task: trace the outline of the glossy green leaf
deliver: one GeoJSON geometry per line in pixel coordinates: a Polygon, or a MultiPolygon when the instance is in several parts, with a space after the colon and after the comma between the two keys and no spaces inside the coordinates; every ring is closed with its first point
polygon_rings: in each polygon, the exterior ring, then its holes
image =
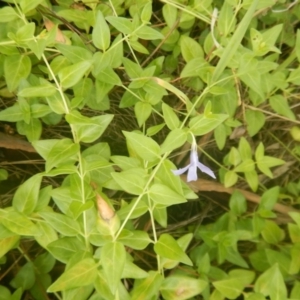
{"type": "Polygon", "coordinates": [[[29,57],[25,55],[12,55],[6,57],[4,63],[4,72],[6,81],[9,91],[13,92],[19,85],[21,80],[27,78],[31,70],[31,61],[29,57]]]}
{"type": "Polygon", "coordinates": [[[47,290],[49,292],[54,292],[66,290],[87,285],[93,283],[96,277],[97,273],[97,265],[95,261],[91,258],[86,258],[79,262],[69,269],[64,272],[47,290]]]}
{"type": "Polygon", "coordinates": [[[189,257],[185,253],[178,244],[177,242],[171,235],[167,234],[162,234],[159,238],[157,242],[154,246],[154,249],[157,254],[163,257],[173,260],[181,262],[188,265],[192,266],[193,264],[189,257]]]}
{"type": "Polygon", "coordinates": [[[164,141],[161,146],[161,154],[163,154],[167,152],[170,152],[180,147],[185,143],[187,139],[187,132],[181,129],[174,129],[169,133],[164,141]]]}
{"type": "Polygon", "coordinates": [[[158,183],[151,185],[150,192],[150,196],[153,202],[164,205],[168,206],[181,203],[185,203],[187,200],[181,195],[173,191],[172,189],[165,185],[158,183]]]}
{"type": "Polygon", "coordinates": [[[120,280],[122,276],[124,270],[126,258],[126,252],[123,244],[119,242],[112,242],[105,244],[101,250],[101,264],[102,266],[111,291],[114,295],[118,288],[120,280]]]}
{"type": "Polygon", "coordinates": [[[141,134],[140,134],[133,132],[129,132],[123,131],[124,136],[125,135],[127,143],[127,146],[130,150],[131,148],[134,152],[136,156],[137,155],[143,159],[149,161],[153,161],[159,158],[160,156],[160,148],[158,144],[152,139],[141,134]]]}
{"type": "Polygon", "coordinates": [[[56,230],[60,233],[66,236],[75,236],[80,233],[80,227],[78,223],[69,217],[65,215],[58,213],[52,212],[48,212],[44,211],[46,212],[39,212],[39,215],[45,220],[56,230]]]}
{"type": "Polygon", "coordinates": [[[65,89],[69,88],[73,86],[79,82],[87,71],[89,70],[91,66],[91,62],[86,60],[77,63],[70,66],[64,67],[58,74],[60,80],[61,86],[65,89]]]}
{"type": "Polygon", "coordinates": [[[20,185],[14,195],[12,204],[14,208],[18,211],[27,215],[30,215],[34,210],[37,204],[39,193],[40,186],[42,178],[40,174],[36,174],[28,179],[24,183],[20,185]]]}

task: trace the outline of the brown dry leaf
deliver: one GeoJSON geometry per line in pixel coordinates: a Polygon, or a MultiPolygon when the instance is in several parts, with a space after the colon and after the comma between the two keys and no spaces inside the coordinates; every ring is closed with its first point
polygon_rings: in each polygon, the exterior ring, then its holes
{"type": "Polygon", "coordinates": [[[19,150],[25,151],[27,152],[36,153],[36,151],[30,143],[17,137],[11,135],[3,134],[5,133],[0,133],[0,147],[8,149],[19,150]]]}
{"type": "Polygon", "coordinates": [[[98,212],[100,217],[104,220],[107,221],[109,221],[114,217],[115,213],[114,211],[104,199],[97,193],[96,195],[97,201],[98,212]]]}
{"type": "MultiPolygon", "coordinates": [[[[57,28],[56,37],[55,41],[56,40],[57,42],[64,43],[65,45],[66,41],[66,40],[62,32],[59,28],[57,28]]],[[[55,24],[50,20],[46,18],[44,18],[44,23],[47,30],[48,31],[50,31],[54,26],[55,28],[55,24]]]]}

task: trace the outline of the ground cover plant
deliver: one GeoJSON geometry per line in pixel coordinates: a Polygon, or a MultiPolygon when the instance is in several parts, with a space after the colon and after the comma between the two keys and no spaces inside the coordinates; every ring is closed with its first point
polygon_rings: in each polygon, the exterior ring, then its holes
{"type": "Polygon", "coordinates": [[[300,299],[300,239],[299,176],[300,136],[298,98],[300,78],[300,34],[298,28],[300,9],[299,1],[271,0],[157,0],[9,0],[0,2],[0,93],[1,149],[0,172],[1,199],[0,214],[0,299],[89,299],[93,300],[130,299],[193,299],[220,300],[224,299],[271,300],[300,299]]]}

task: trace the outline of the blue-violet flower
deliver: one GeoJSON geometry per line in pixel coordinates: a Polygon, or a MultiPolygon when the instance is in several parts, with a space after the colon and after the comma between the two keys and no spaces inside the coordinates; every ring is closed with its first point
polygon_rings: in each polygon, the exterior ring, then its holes
{"type": "Polygon", "coordinates": [[[170,170],[172,171],[174,175],[180,175],[187,171],[188,169],[187,182],[193,181],[195,181],[198,179],[197,174],[197,168],[198,168],[203,172],[214,178],[216,178],[212,170],[198,161],[197,145],[194,141],[192,144],[190,156],[190,164],[185,167],[178,170],[170,170]]]}

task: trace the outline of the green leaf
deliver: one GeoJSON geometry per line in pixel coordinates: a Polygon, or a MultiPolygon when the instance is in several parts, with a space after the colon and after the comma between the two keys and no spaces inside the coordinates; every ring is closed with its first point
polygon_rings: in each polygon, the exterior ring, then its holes
{"type": "Polygon", "coordinates": [[[169,28],[172,28],[175,22],[176,22],[177,16],[177,12],[178,12],[177,8],[170,4],[166,3],[163,7],[162,11],[164,19],[166,22],[169,28]]]}
{"type": "Polygon", "coordinates": [[[227,298],[231,299],[235,299],[242,293],[244,286],[242,282],[241,282],[239,278],[228,278],[230,279],[226,279],[213,282],[213,286],[224,296],[227,298]]]}
{"type": "Polygon", "coordinates": [[[265,123],[265,116],[262,112],[258,111],[250,110],[246,110],[245,114],[245,118],[247,123],[247,128],[248,132],[251,137],[258,133],[265,123]]]}
{"type": "Polygon", "coordinates": [[[4,73],[7,85],[10,92],[14,92],[19,85],[22,79],[26,79],[30,73],[31,69],[31,61],[29,57],[25,55],[12,55],[6,57],[4,63],[4,73]]]}
{"type": "Polygon", "coordinates": [[[144,23],[148,23],[150,21],[152,14],[152,4],[151,2],[147,2],[143,8],[143,9],[141,13],[141,21],[144,23]]]}
{"type": "Polygon", "coordinates": [[[150,271],[147,277],[143,279],[139,280],[136,280],[132,291],[131,292],[131,300],[148,300],[157,299],[158,297],[159,289],[163,280],[163,279],[162,275],[158,272],[150,271]]]}
{"type": "Polygon", "coordinates": [[[247,11],[242,20],[239,24],[237,29],[235,31],[229,42],[226,46],[218,63],[217,66],[214,71],[213,75],[212,82],[216,82],[219,78],[228,64],[231,60],[235,54],[242,40],[243,39],[248,27],[251,22],[257,6],[260,1],[258,0],[254,0],[251,4],[247,11]]]}
{"type": "Polygon", "coordinates": [[[246,172],[244,173],[245,175],[246,180],[249,185],[253,191],[256,191],[258,187],[259,181],[257,173],[254,169],[253,171],[246,172]]]}
{"type": "Polygon", "coordinates": [[[97,273],[97,266],[98,266],[92,258],[87,258],[82,260],[69,269],[65,271],[47,290],[47,292],[54,292],[68,290],[73,288],[85,286],[93,283],[96,277],[97,273]]]}
{"type": "Polygon", "coordinates": [[[157,254],[161,256],[172,260],[181,262],[190,266],[194,265],[193,264],[189,257],[187,255],[181,248],[176,241],[171,235],[167,234],[162,234],[157,242],[154,246],[154,249],[157,254]]]}
{"type": "Polygon", "coordinates": [[[0,210],[0,219],[3,225],[12,232],[22,236],[37,236],[41,234],[38,228],[29,218],[22,214],[18,212],[13,210],[8,212],[3,210],[0,210]]]}
{"type": "Polygon", "coordinates": [[[272,210],[275,204],[276,204],[279,197],[280,188],[278,186],[274,186],[276,187],[271,188],[265,192],[263,194],[260,200],[258,212],[260,208],[261,209],[272,210]]]}
{"type": "Polygon", "coordinates": [[[26,135],[28,141],[32,142],[37,140],[41,137],[42,131],[42,124],[40,120],[38,119],[31,118],[29,122],[27,123],[23,121],[21,121],[17,122],[17,129],[20,134],[25,135],[26,135]]]}
{"type": "Polygon", "coordinates": [[[266,220],[263,230],[262,229],[261,233],[264,239],[267,243],[276,245],[277,244],[281,241],[282,241],[285,235],[284,232],[275,222],[266,220]]]}
{"type": "Polygon", "coordinates": [[[251,159],[245,159],[245,160],[241,162],[242,163],[238,165],[234,170],[234,172],[250,172],[255,170],[255,162],[251,159]]]}
{"type": "Polygon", "coordinates": [[[46,161],[46,172],[49,172],[53,168],[73,161],[74,163],[77,159],[76,155],[79,151],[79,144],[74,144],[72,140],[68,139],[64,139],[58,140],[52,139],[54,140],[45,140],[35,141],[32,143],[34,147],[37,151],[46,161]]]}
{"type": "Polygon", "coordinates": [[[182,35],[180,39],[180,43],[181,53],[185,61],[188,62],[195,58],[203,58],[204,54],[202,47],[201,48],[200,44],[190,37],[183,35],[182,35]]]}
{"type": "Polygon", "coordinates": [[[52,255],[57,259],[62,262],[66,264],[70,259],[70,258],[81,250],[83,251],[86,250],[82,240],[77,237],[63,237],[53,241],[47,245],[47,248],[52,255]]]}
{"type": "Polygon", "coordinates": [[[0,9],[0,23],[6,23],[17,19],[18,18],[18,14],[15,11],[11,6],[7,6],[0,9]]]}
{"type": "Polygon", "coordinates": [[[206,281],[185,276],[175,275],[171,275],[164,279],[161,286],[160,290],[164,299],[171,299],[176,300],[189,299],[193,297],[201,294],[207,286],[207,282],[206,281]]]}
{"type": "Polygon", "coordinates": [[[127,18],[119,17],[110,16],[106,17],[106,20],[120,32],[124,34],[130,34],[133,32],[134,28],[134,27],[131,21],[127,18]]]}
{"type": "Polygon", "coordinates": [[[126,259],[124,269],[122,274],[122,278],[133,278],[135,279],[144,278],[148,276],[148,273],[130,261],[126,259]]]}
{"type": "Polygon", "coordinates": [[[144,169],[138,168],[132,168],[132,169],[118,173],[111,173],[112,176],[117,183],[127,192],[131,194],[138,195],[142,194],[147,182],[147,175],[144,169]]]}
{"type": "Polygon", "coordinates": [[[82,61],[80,62],[63,68],[58,74],[62,87],[65,89],[69,88],[73,86],[81,80],[81,79],[91,66],[91,62],[89,61],[82,61]]]}
{"type": "Polygon", "coordinates": [[[35,237],[35,240],[44,248],[45,248],[52,242],[58,239],[58,237],[56,231],[47,223],[43,221],[39,221],[41,222],[37,222],[36,225],[41,234],[41,235],[35,237]]]}
{"type": "Polygon", "coordinates": [[[23,113],[19,104],[18,103],[16,104],[0,111],[0,119],[1,121],[16,122],[23,120],[23,113]]]}
{"type": "Polygon", "coordinates": [[[13,197],[13,199],[12,206],[18,211],[27,215],[30,215],[34,210],[37,204],[39,193],[40,186],[42,178],[41,174],[36,174],[27,180],[19,186],[13,197]]]}
{"type": "MultiPolygon", "coordinates": [[[[18,235],[12,235],[12,236],[0,239],[0,258],[1,258],[8,252],[15,247],[20,238],[20,236],[18,235]]],[[[0,295],[0,300],[1,298],[1,293],[0,295]]],[[[3,300],[5,300],[4,297],[3,300]]]]}
{"type": "Polygon", "coordinates": [[[110,44],[110,30],[101,11],[99,9],[97,12],[96,21],[92,34],[92,40],[95,46],[99,49],[103,51],[107,50],[109,48],[110,44]]]}
{"type": "Polygon", "coordinates": [[[27,262],[26,264],[21,267],[18,271],[18,272],[10,282],[10,285],[14,288],[22,288],[23,290],[27,290],[32,288],[36,279],[36,277],[34,267],[32,262],[27,262]]]}
{"type": "Polygon", "coordinates": [[[203,135],[213,130],[228,118],[228,115],[222,114],[210,114],[209,117],[204,116],[206,115],[201,115],[194,117],[190,119],[189,125],[191,132],[195,135],[203,135]]]}
{"type": "Polygon", "coordinates": [[[292,120],[296,120],[295,114],[293,112],[289,106],[289,105],[286,99],[281,95],[276,95],[271,97],[270,97],[269,101],[270,105],[274,111],[280,115],[284,116],[292,120]]]}
{"type": "Polygon", "coordinates": [[[125,135],[129,151],[134,151],[135,155],[137,155],[143,159],[151,162],[159,158],[160,158],[160,148],[158,144],[152,139],[141,134],[130,132],[123,131],[124,136],[125,135]]]}
{"type": "Polygon", "coordinates": [[[180,147],[186,142],[187,138],[187,132],[182,129],[174,129],[169,133],[164,141],[161,146],[161,154],[163,154],[167,152],[170,152],[180,147]]]}
{"type": "Polygon", "coordinates": [[[65,106],[63,101],[62,97],[58,91],[54,94],[54,95],[46,97],[47,102],[52,111],[57,114],[64,114],[68,112],[68,107],[65,106]]]}
{"type": "Polygon", "coordinates": [[[76,46],[61,44],[56,44],[55,46],[69,61],[73,64],[75,64],[82,61],[88,61],[92,59],[92,53],[86,48],[76,46]]]}
{"type": "Polygon", "coordinates": [[[126,253],[125,248],[123,244],[119,242],[110,242],[105,244],[101,250],[101,263],[105,275],[112,293],[115,294],[117,290],[124,270],[126,258],[126,253]]]}
{"type": "Polygon", "coordinates": [[[146,102],[142,102],[140,101],[135,104],[134,110],[138,123],[139,127],[140,127],[145,124],[146,120],[148,119],[151,114],[152,110],[152,105],[146,102]]]}
{"type": "Polygon", "coordinates": [[[245,198],[243,194],[237,190],[235,190],[231,196],[230,199],[229,206],[231,211],[237,216],[239,216],[243,214],[247,211],[247,203],[245,198]]]}
{"type": "Polygon", "coordinates": [[[173,130],[179,127],[180,123],[179,119],[174,111],[171,107],[164,103],[162,104],[162,108],[164,119],[164,120],[166,124],[170,130],[173,130]]]}
{"type": "Polygon", "coordinates": [[[220,150],[222,150],[225,146],[226,142],[227,134],[226,126],[223,124],[221,124],[215,128],[214,133],[214,138],[219,149],[220,150]]]}
{"type": "Polygon", "coordinates": [[[43,0],[21,0],[20,3],[23,13],[25,14],[30,11],[37,7],[37,6],[43,2],[43,0]]]}
{"type": "Polygon", "coordinates": [[[175,192],[167,186],[162,184],[157,183],[152,185],[149,192],[151,198],[155,203],[164,205],[168,206],[181,203],[185,203],[187,200],[181,195],[175,192]]]}
{"type": "Polygon", "coordinates": [[[68,123],[72,124],[75,131],[77,139],[82,142],[89,143],[93,142],[100,138],[100,137],[113,119],[113,115],[102,115],[89,118],[81,115],[78,111],[73,111],[69,114],[65,116],[68,123]]]}
{"type": "Polygon", "coordinates": [[[96,77],[98,81],[104,82],[108,84],[115,85],[120,85],[122,84],[120,79],[119,76],[115,73],[111,67],[107,67],[103,69],[98,73],[97,72],[96,77]]]}
{"type": "Polygon", "coordinates": [[[8,174],[7,170],[3,169],[0,169],[0,181],[5,180],[8,178],[8,174]]]}
{"type": "Polygon", "coordinates": [[[287,291],[283,276],[282,275],[278,266],[278,264],[274,264],[272,267],[267,270],[261,275],[259,277],[256,281],[254,287],[255,292],[262,293],[265,297],[270,296],[270,299],[274,300],[287,299],[287,291]]]}
{"type": "Polygon", "coordinates": [[[240,138],[238,149],[239,153],[242,160],[243,161],[251,160],[252,158],[252,152],[251,147],[248,141],[243,137],[240,138]]]}
{"type": "Polygon", "coordinates": [[[135,32],[135,33],[140,39],[147,40],[152,40],[163,39],[164,37],[160,32],[148,26],[144,26],[139,28],[135,32]]]}
{"type": "Polygon", "coordinates": [[[60,233],[66,236],[75,236],[79,234],[80,232],[80,227],[78,223],[69,217],[65,215],[58,213],[45,211],[43,212],[39,212],[39,215],[45,220],[56,230],[60,233]]]}
{"type": "Polygon", "coordinates": [[[132,79],[137,78],[139,78],[143,72],[143,69],[137,64],[133,62],[125,57],[123,57],[122,61],[127,75],[132,79]]]}
{"type": "Polygon", "coordinates": [[[152,241],[149,236],[147,232],[143,231],[137,230],[130,231],[126,229],[124,229],[118,238],[119,241],[126,246],[136,250],[142,250],[146,248],[152,241]]]}

